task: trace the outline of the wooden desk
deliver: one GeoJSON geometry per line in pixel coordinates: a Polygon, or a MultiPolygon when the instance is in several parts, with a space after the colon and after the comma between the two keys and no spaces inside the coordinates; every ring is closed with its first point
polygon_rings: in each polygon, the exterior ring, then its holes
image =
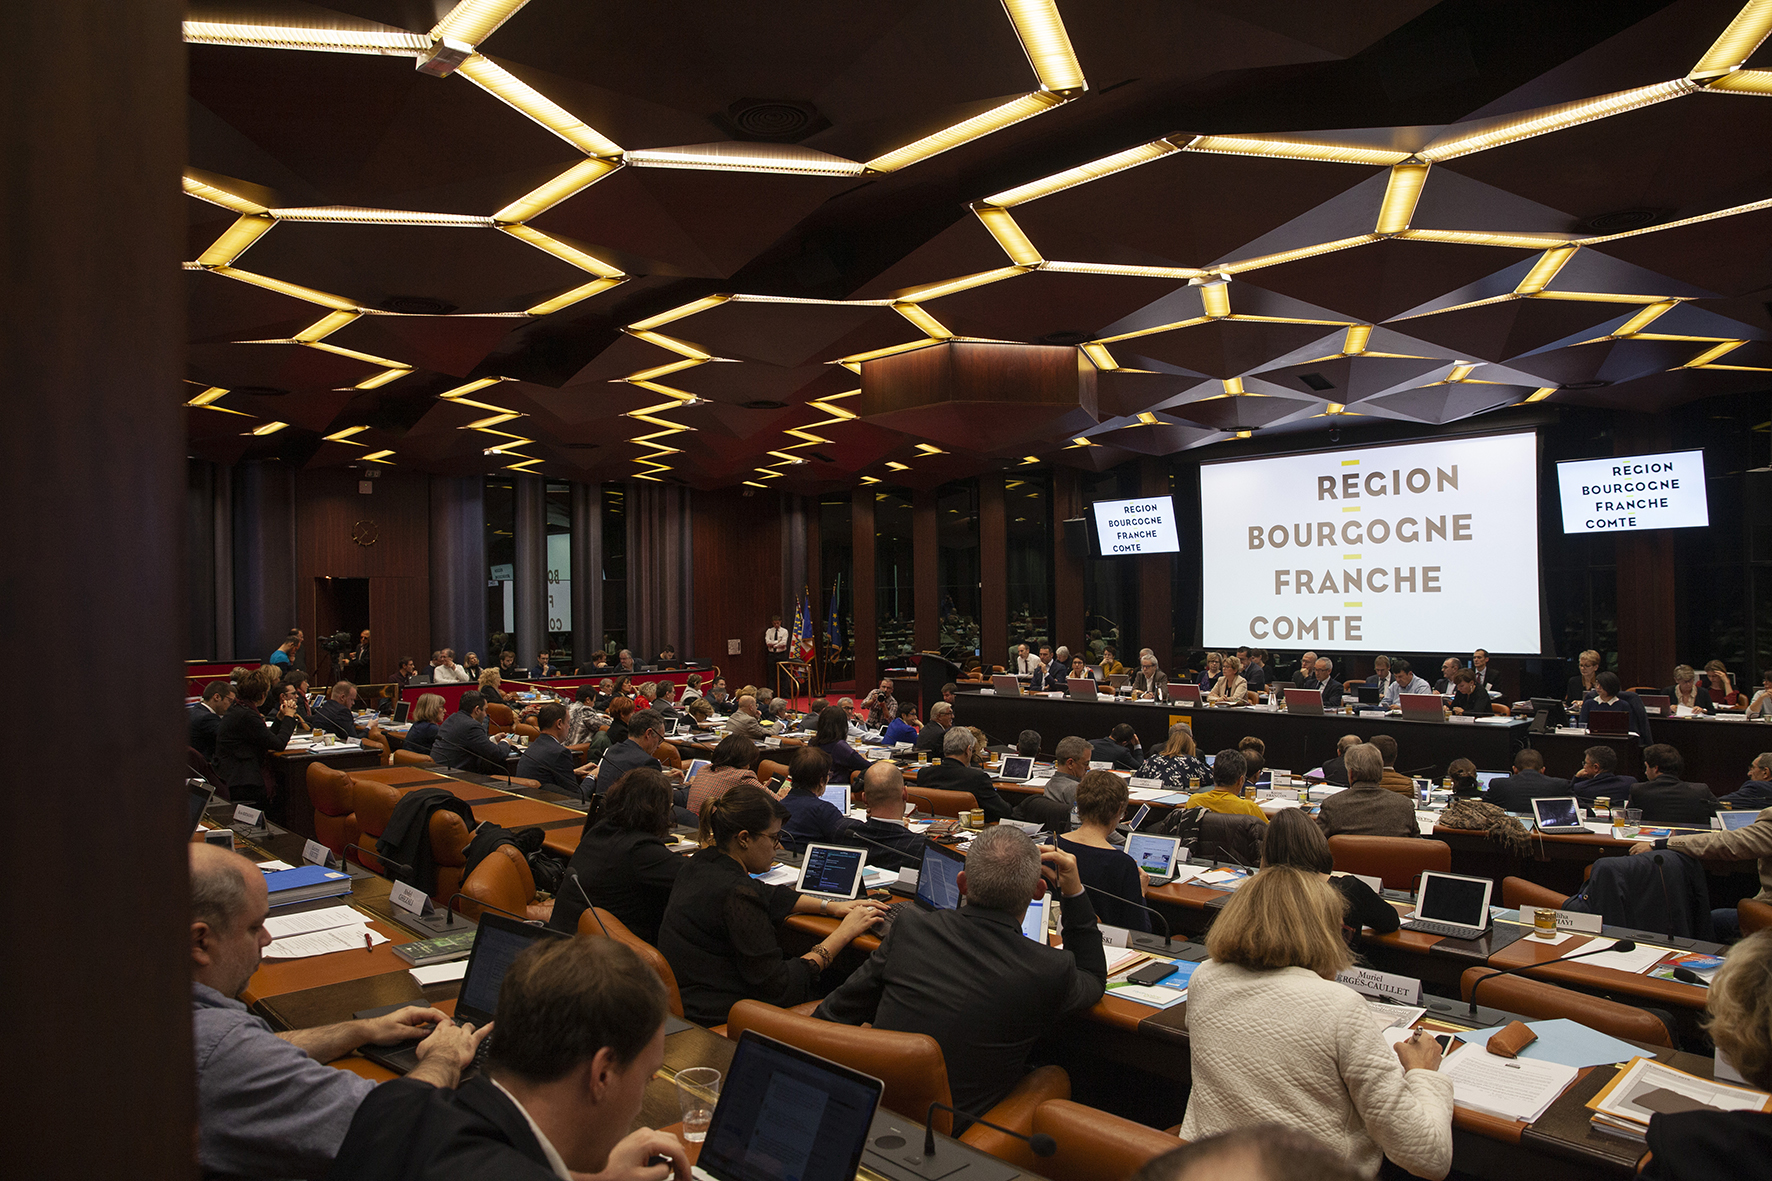
{"type": "Polygon", "coordinates": [[[334,748],[317,748],[301,751],[288,750],[270,753],[270,763],[274,784],[274,797],[266,809],[271,818],[306,836],[313,836],[313,810],[306,786],[307,768],[316,762],[345,772],[381,766],[381,751],[376,748],[355,747],[342,750],[334,748]]]}

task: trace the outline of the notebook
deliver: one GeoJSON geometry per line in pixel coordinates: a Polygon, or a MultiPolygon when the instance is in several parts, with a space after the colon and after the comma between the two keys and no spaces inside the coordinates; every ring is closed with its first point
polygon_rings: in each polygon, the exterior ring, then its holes
{"type": "Polygon", "coordinates": [[[692,1175],[704,1181],[854,1181],[883,1090],[882,1081],[746,1029],[740,1037],[692,1175]]]}

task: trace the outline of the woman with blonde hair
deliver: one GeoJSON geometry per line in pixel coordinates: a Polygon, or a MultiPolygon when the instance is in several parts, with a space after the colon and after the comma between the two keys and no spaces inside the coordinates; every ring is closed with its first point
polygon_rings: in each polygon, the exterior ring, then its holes
{"type": "Polygon", "coordinates": [[[444,698],[437,693],[424,693],[419,696],[410,714],[413,723],[403,739],[401,748],[428,755],[436,739],[440,725],[446,716],[444,698]]]}
{"type": "Polygon", "coordinates": [[[1207,934],[1208,959],[1189,980],[1188,1020],[1192,1060],[1192,1089],[1179,1135],[1189,1142],[1256,1123],[1277,1123],[1317,1136],[1370,1178],[1386,1157],[1412,1174],[1437,1181],[1447,1176],[1452,1162],[1453,1087],[1438,1071],[1439,1044],[1419,1032],[1390,1048],[1360,995],[1334,978],[1353,962],[1341,932],[1345,898],[1316,873],[1289,865],[1273,865],[1260,871],[1235,892],[1207,934]]]}
{"type": "Polygon", "coordinates": [[[479,689],[484,699],[487,704],[506,704],[505,699],[501,691],[502,678],[500,672],[496,669],[485,669],[480,674],[478,680],[479,689]]]}
{"type": "Polygon", "coordinates": [[[1596,678],[1601,669],[1602,659],[1598,651],[1589,649],[1581,652],[1578,657],[1578,673],[1568,679],[1563,700],[1570,702],[1578,702],[1596,690],[1596,678]]]}
{"type": "Polygon", "coordinates": [[[1205,659],[1205,666],[1197,682],[1202,692],[1210,692],[1216,682],[1220,679],[1223,662],[1223,655],[1217,652],[1208,652],[1205,659]]]}
{"type": "Polygon", "coordinates": [[[1191,728],[1187,723],[1176,723],[1170,727],[1164,746],[1160,751],[1147,757],[1137,774],[1139,778],[1152,778],[1161,780],[1167,789],[1174,792],[1190,792],[1195,789],[1194,783],[1203,784],[1210,781],[1210,769],[1198,754],[1191,728]]]}

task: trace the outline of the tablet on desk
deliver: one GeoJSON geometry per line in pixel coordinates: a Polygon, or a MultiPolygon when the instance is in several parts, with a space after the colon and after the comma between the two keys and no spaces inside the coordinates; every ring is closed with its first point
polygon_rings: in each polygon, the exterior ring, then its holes
{"type": "Polygon", "coordinates": [[[1033,776],[1035,759],[1031,757],[1004,755],[997,779],[1013,782],[1025,782],[1033,776]]]}
{"type": "Polygon", "coordinates": [[[796,889],[802,893],[825,899],[850,900],[856,897],[862,882],[866,851],[854,848],[813,843],[806,848],[796,889]]]}
{"type": "Polygon", "coordinates": [[[1126,838],[1125,852],[1138,864],[1141,871],[1153,878],[1167,878],[1171,876],[1178,859],[1179,838],[1134,832],[1126,838]]]}

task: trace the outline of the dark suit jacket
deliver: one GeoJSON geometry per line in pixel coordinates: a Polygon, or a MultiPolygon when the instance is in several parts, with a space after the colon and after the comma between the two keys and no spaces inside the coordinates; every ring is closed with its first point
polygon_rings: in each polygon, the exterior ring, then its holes
{"type": "Polygon", "coordinates": [[[1647,1145],[1653,1157],[1639,1175],[1648,1181],[1698,1181],[1730,1176],[1741,1181],[1762,1181],[1768,1174],[1767,1162],[1772,1160],[1772,1115],[1759,1112],[1695,1111],[1652,1115],[1647,1132],[1647,1145]],[[1758,1160],[1758,1167],[1747,1163],[1758,1160]]]}
{"type": "Polygon", "coordinates": [[[1772,806],[1772,781],[1750,780],[1746,781],[1735,791],[1719,798],[1719,803],[1726,803],[1734,810],[1761,810],[1772,806]]]}
{"type": "Polygon", "coordinates": [[[1091,740],[1094,761],[1111,761],[1117,770],[1137,771],[1142,765],[1143,759],[1142,754],[1135,754],[1126,748],[1108,739],[1091,740]]]}
{"type": "Polygon", "coordinates": [[[202,755],[205,760],[213,765],[216,757],[216,743],[221,724],[222,717],[200,701],[191,707],[189,712],[188,745],[202,755]]]}
{"type": "Polygon", "coordinates": [[[401,1078],[377,1086],[361,1103],[328,1177],[332,1181],[379,1181],[397,1177],[404,1181],[468,1181],[489,1176],[514,1181],[557,1181],[523,1112],[483,1074],[452,1091],[401,1078]]]}
{"type": "MultiPolygon", "coordinates": [[[[1707,687],[1702,684],[1696,685],[1695,700],[1696,707],[1708,714],[1715,713],[1715,707],[1707,687]]],[[[1660,691],[1662,695],[1670,698],[1670,710],[1680,704],[1679,697],[1676,691],[1677,686],[1668,686],[1660,691]]]]}
{"type": "Polygon", "coordinates": [[[1706,784],[1684,782],[1665,772],[1654,779],[1635,785],[1625,806],[1642,810],[1641,823],[1653,825],[1677,823],[1707,825],[1717,809],[1715,796],[1706,784]]]}
{"type": "Polygon", "coordinates": [[[507,773],[510,748],[502,742],[494,743],[489,737],[486,724],[459,710],[447,717],[440,725],[438,734],[431,748],[431,758],[440,766],[452,769],[478,770],[501,775],[507,773]]]}
{"type": "Polygon", "coordinates": [[[1347,787],[1349,782],[1343,757],[1338,756],[1326,761],[1322,767],[1326,784],[1347,787]]]}
{"type": "Polygon", "coordinates": [[[1340,705],[1344,691],[1343,684],[1331,676],[1330,680],[1320,684],[1313,679],[1307,679],[1301,687],[1320,690],[1323,697],[1323,703],[1326,710],[1332,710],[1340,705]]]}
{"type": "Polygon", "coordinates": [[[515,773],[519,777],[535,779],[545,787],[553,787],[563,792],[574,795],[581,795],[581,783],[574,771],[575,763],[572,753],[551,735],[543,734],[533,739],[519,761],[515,773]]]}
{"type": "Polygon", "coordinates": [[[631,739],[625,739],[607,749],[600,762],[592,790],[595,794],[602,795],[627,771],[640,767],[649,767],[662,770],[662,764],[631,739]]]}
{"type": "Polygon", "coordinates": [[[817,1017],[852,1025],[870,1022],[878,1028],[927,1033],[943,1047],[954,1105],[981,1113],[1002,1099],[1019,1081],[1034,1043],[1067,1015],[1092,1007],[1104,993],[1106,966],[1100,931],[1087,893],[1061,902],[1064,950],[1039,945],[1021,934],[1019,915],[970,906],[944,911],[901,910],[877,951],[816,1010],[817,1017]]]}
{"type": "Polygon", "coordinates": [[[977,799],[979,807],[985,811],[987,821],[995,821],[1011,816],[1012,809],[996,790],[989,774],[982,769],[963,764],[959,760],[944,757],[940,763],[921,768],[918,772],[916,784],[910,786],[950,791],[969,792],[977,799]]]}
{"type": "Polygon", "coordinates": [[[942,726],[938,723],[930,722],[919,732],[913,750],[923,751],[939,756],[942,750],[942,742],[947,730],[951,728],[942,726]]]}
{"type": "Polygon", "coordinates": [[[1550,777],[1537,771],[1525,770],[1491,782],[1489,788],[1481,794],[1482,799],[1509,812],[1528,814],[1532,812],[1531,799],[1579,794],[1569,781],[1550,777]]]}
{"type": "Polygon", "coordinates": [[[1578,777],[1570,779],[1570,789],[1584,805],[1591,805],[1597,796],[1606,795],[1616,806],[1620,806],[1619,801],[1626,800],[1639,781],[1631,777],[1612,773],[1583,778],[1578,777]]]}
{"type": "Polygon", "coordinates": [[[263,794],[262,760],[265,753],[284,749],[295,730],[296,720],[278,715],[268,726],[256,708],[240,700],[220,720],[216,737],[215,754],[211,767],[217,778],[228,787],[248,788],[255,796],[263,794]]]}
{"type": "Polygon", "coordinates": [[[355,740],[359,734],[350,710],[342,703],[329,698],[313,709],[311,715],[314,725],[348,741],[355,740]]]}
{"type": "Polygon", "coordinates": [[[860,847],[866,850],[868,864],[888,869],[916,868],[920,866],[923,848],[928,841],[922,834],[910,831],[906,826],[871,819],[844,830],[834,838],[833,843],[860,847]]]}

